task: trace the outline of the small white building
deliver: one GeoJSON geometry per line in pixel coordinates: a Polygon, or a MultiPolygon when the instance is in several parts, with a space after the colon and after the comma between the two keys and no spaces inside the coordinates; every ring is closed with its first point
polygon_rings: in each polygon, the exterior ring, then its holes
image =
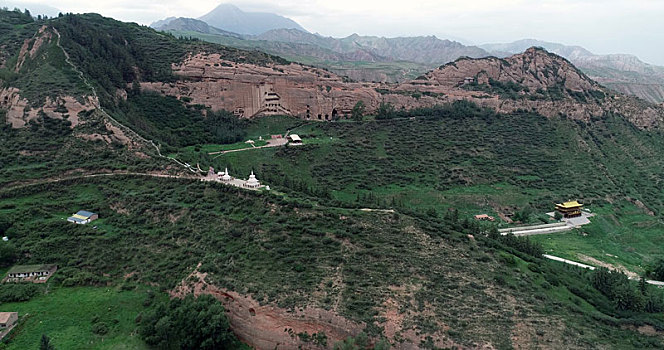
{"type": "Polygon", "coordinates": [[[0,312],[0,330],[2,330],[13,327],[16,322],[17,322],[18,318],[18,313],[16,312],[0,312]]]}
{"type": "Polygon", "coordinates": [[[57,270],[57,265],[49,264],[43,264],[41,265],[17,265],[11,268],[7,273],[7,275],[3,281],[8,282],[33,281],[34,282],[45,282],[57,270]]]}
{"type": "Polygon", "coordinates": [[[74,214],[66,220],[69,222],[77,224],[86,224],[94,220],[98,219],[98,214],[91,212],[82,210],[74,214]]]}
{"type": "Polygon", "coordinates": [[[296,134],[292,134],[287,136],[288,139],[290,144],[298,145],[302,144],[302,139],[296,134]]]}

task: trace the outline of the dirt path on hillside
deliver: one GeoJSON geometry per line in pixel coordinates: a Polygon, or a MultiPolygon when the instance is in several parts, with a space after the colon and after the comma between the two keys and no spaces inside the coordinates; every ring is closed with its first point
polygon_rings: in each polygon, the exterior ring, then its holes
{"type": "Polygon", "coordinates": [[[159,147],[151,140],[147,140],[135,131],[127,126],[119,122],[104,110],[99,103],[99,98],[96,89],[89,81],[78,67],[72,62],[68,53],[60,44],[61,36],[59,32],[55,27],[51,27],[57,37],[56,46],[61,49],[65,57],[65,61],[79,76],[82,81],[90,90],[94,98],[90,100],[96,110],[102,113],[102,115],[123,133],[131,135],[145,144],[153,147],[156,151],[157,156],[174,162],[194,173],[194,171],[181,162],[175,158],[162,155],[159,147]]]}
{"type": "Polygon", "coordinates": [[[282,146],[287,144],[288,142],[286,138],[282,138],[280,139],[272,139],[266,140],[267,144],[262,146],[257,146],[259,147],[254,146],[240,149],[222,151],[210,152],[209,151],[208,155],[215,155],[219,154],[219,155],[228,153],[244,151],[265,148],[282,146]]]}
{"type": "Polygon", "coordinates": [[[138,176],[162,178],[188,179],[195,180],[203,179],[203,178],[191,175],[174,175],[158,173],[149,173],[127,172],[113,172],[109,173],[102,173],[60,177],[44,179],[22,183],[12,184],[7,185],[2,189],[8,191],[26,187],[36,185],[54,183],[79,179],[100,177],[113,176],[138,176]]]}
{"type": "MultiPolygon", "coordinates": [[[[629,279],[634,280],[639,280],[641,276],[631,271],[627,270],[624,266],[620,265],[616,266],[582,254],[578,256],[584,261],[592,263],[597,265],[601,267],[606,267],[607,269],[621,272],[628,276],[629,279]]],[[[543,254],[544,258],[565,263],[568,264],[588,269],[595,270],[596,266],[587,265],[585,264],[551,255],[543,254]]],[[[646,283],[653,285],[660,286],[664,286],[664,281],[646,280],[646,283]]]]}
{"type": "Polygon", "coordinates": [[[640,277],[638,274],[629,270],[625,267],[619,264],[615,265],[601,261],[595,258],[582,254],[578,254],[578,256],[582,261],[586,262],[591,263],[598,266],[607,268],[607,269],[621,272],[628,276],[631,279],[639,279],[640,277]]]}

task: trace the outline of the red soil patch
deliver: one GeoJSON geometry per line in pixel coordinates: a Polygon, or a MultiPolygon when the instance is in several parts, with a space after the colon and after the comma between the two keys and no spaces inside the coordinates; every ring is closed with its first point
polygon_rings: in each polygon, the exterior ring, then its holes
{"type": "Polygon", "coordinates": [[[302,342],[296,335],[305,332],[310,335],[321,332],[325,333],[328,339],[328,348],[332,348],[333,344],[346,338],[357,334],[365,328],[364,324],[352,322],[333,312],[318,308],[306,307],[293,311],[288,310],[271,305],[261,305],[255,300],[248,296],[244,296],[238,293],[208,284],[205,280],[206,274],[200,273],[196,270],[169,294],[173,297],[182,297],[187,294],[193,293],[194,295],[209,294],[214,296],[224,304],[231,324],[231,328],[241,341],[257,349],[271,350],[276,349],[301,349],[314,348],[314,344],[302,342]]]}

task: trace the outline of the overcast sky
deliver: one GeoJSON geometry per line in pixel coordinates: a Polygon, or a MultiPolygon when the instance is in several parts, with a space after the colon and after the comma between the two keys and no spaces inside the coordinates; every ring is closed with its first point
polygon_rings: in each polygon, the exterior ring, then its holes
{"type": "Polygon", "coordinates": [[[64,12],[95,12],[124,21],[130,21],[148,25],[152,22],[169,16],[188,17],[198,17],[208,12],[222,2],[231,2],[245,11],[273,12],[294,19],[309,31],[328,36],[341,37],[356,33],[361,35],[398,36],[435,35],[441,38],[462,39],[467,43],[478,44],[493,42],[509,42],[526,38],[531,38],[573,45],[580,45],[596,53],[627,53],[636,55],[646,62],[664,65],[664,0],[417,0],[411,1],[375,0],[176,0],[0,0],[0,5],[12,7],[17,4],[28,7],[36,3],[47,4],[64,12]]]}

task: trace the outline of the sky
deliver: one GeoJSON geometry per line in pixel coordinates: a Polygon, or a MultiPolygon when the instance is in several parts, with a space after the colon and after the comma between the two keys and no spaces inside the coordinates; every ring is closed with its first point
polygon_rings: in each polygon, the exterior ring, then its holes
{"type": "Polygon", "coordinates": [[[582,46],[596,54],[623,53],[636,55],[645,62],[664,66],[664,0],[418,0],[414,1],[372,0],[184,0],[0,0],[0,6],[30,7],[37,3],[46,4],[63,12],[94,12],[120,20],[148,25],[157,20],[171,16],[196,18],[205,14],[221,3],[229,1],[245,11],[273,12],[293,19],[306,29],[326,36],[343,37],[353,34],[385,36],[389,37],[402,36],[435,35],[440,38],[461,41],[466,44],[477,44],[514,41],[527,38],[582,46]]]}

